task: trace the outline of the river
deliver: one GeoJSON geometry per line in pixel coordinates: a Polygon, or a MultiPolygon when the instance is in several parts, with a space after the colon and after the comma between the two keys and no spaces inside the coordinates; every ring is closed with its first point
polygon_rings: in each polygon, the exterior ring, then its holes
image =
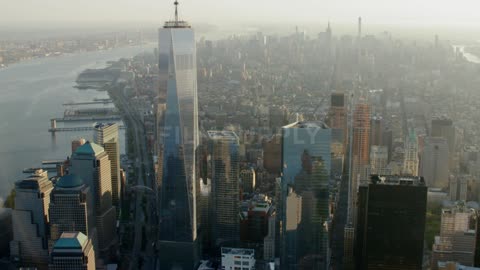
{"type": "Polygon", "coordinates": [[[477,56],[473,54],[466,52],[465,51],[465,46],[461,45],[454,45],[453,48],[455,52],[458,49],[464,56],[466,60],[473,63],[480,64],[480,58],[477,56]]]}
{"type": "MultiPolygon", "coordinates": [[[[78,74],[88,68],[99,68],[104,67],[107,61],[134,56],[142,52],[153,50],[154,44],[144,46],[126,47],[105,51],[79,53],[52,58],[46,58],[15,64],[0,70],[0,198],[5,197],[14,186],[15,181],[20,180],[25,176],[22,172],[23,168],[40,167],[42,160],[63,159],[71,154],[71,140],[82,137],[90,141],[93,137],[93,132],[62,132],[52,136],[48,131],[50,118],[61,117],[66,109],[62,104],[66,102],[74,102],[90,101],[96,98],[108,98],[107,92],[100,92],[93,90],[79,90],[73,87],[78,74]]],[[[120,138],[122,154],[124,152],[125,140],[124,131],[120,131],[120,138]]],[[[75,123],[74,125],[88,126],[93,123],[75,123]]]]}

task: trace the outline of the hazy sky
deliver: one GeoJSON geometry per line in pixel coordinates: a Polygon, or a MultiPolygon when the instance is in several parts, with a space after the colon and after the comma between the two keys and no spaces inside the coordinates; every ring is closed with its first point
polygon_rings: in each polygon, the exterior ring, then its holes
{"type": "MultiPolygon", "coordinates": [[[[323,0],[180,0],[180,11],[181,17],[193,22],[203,22],[211,24],[249,22],[311,22],[315,21],[322,22],[329,20],[336,22],[354,21],[359,16],[372,23],[403,23],[407,24],[418,23],[425,24],[466,25],[480,25],[480,17],[478,13],[480,6],[480,0],[331,0],[327,1],[323,0]]],[[[0,0],[2,11],[0,18],[1,23],[24,24],[30,22],[48,21],[97,22],[103,21],[112,22],[140,21],[161,23],[173,17],[173,0],[0,0]]]]}

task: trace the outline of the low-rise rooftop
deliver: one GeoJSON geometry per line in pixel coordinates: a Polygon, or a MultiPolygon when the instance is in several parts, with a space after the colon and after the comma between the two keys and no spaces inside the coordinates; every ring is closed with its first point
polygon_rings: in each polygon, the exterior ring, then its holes
{"type": "Polygon", "coordinates": [[[222,256],[223,254],[238,255],[247,255],[254,256],[255,251],[253,250],[255,249],[250,249],[234,248],[222,247],[221,250],[222,256]]]}
{"type": "Polygon", "coordinates": [[[303,121],[299,122],[296,122],[285,126],[282,128],[306,128],[304,129],[310,128],[314,128],[319,129],[317,128],[324,129],[329,129],[328,124],[327,126],[324,122],[318,121],[303,121]]]}
{"type": "Polygon", "coordinates": [[[383,175],[372,175],[371,178],[371,184],[392,185],[418,186],[425,186],[425,181],[423,177],[409,176],[393,175],[395,176],[383,175]]]}

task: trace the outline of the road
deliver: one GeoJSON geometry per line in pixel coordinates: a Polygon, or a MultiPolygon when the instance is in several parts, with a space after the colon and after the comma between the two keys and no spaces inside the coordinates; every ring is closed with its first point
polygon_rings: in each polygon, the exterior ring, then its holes
{"type": "MultiPolygon", "coordinates": [[[[125,123],[128,129],[133,130],[134,144],[133,151],[136,158],[135,165],[137,180],[133,185],[149,187],[151,190],[155,190],[153,179],[153,166],[152,157],[147,150],[147,144],[144,126],[140,119],[137,110],[131,106],[125,96],[118,89],[114,89],[110,92],[110,96],[115,100],[117,108],[124,113],[125,123]]],[[[142,264],[145,269],[155,269],[155,262],[152,267],[151,261],[155,261],[155,254],[151,248],[148,249],[149,253],[147,258],[141,251],[142,245],[142,231],[145,230],[145,235],[152,236],[152,233],[155,233],[156,219],[155,212],[156,200],[156,196],[152,196],[151,191],[149,194],[146,189],[136,189],[134,225],[134,240],[129,269],[140,269],[142,264]],[[147,203],[143,206],[144,197],[147,203]]],[[[146,237],[146,246],[151,247],[157,237],[146,237]]]]}

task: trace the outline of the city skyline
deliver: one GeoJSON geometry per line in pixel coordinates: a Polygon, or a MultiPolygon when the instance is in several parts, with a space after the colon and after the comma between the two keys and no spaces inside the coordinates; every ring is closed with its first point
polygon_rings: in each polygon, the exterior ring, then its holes
{"type": "Polygon", "coordinates": [[[473,18],[475,2],[466,0],[450,3],[368,0],[335,2],[304,0],[294,4],[285,0],[203,2],[134,0],[70,3],[52,0],[39,4],[24,0],[22,16],[31,16],[24,22],[31,34],[25,40],[0,37],[0,195],[10,192],[0,212],[0,270],[34,266],[39,269],[204,270],[236,269],[249,270],[351,270],[376,269],[445,270],[460,264],[480,270],[480,92],[480,35],[471,34],[464,42],[452,39],[431,29],[419,38],[414,37],[442,15],[442,23],[459,26],[473,18]],[[102,21],[117,24],[117,18],[149,20],[154,14],[155,33],[134,28],[136,23],[121,31],[102,32],[101,23],[92,20],[102,13],[102,21]],[[66,18],[72,9],[83,15],[82,32],[54,20],[66,18]],[[31,27],[35,18],[62,26],[54,31],[31,27]],[[407,30],[411,37],[396,33],[395,23],[419,29],[407,30]],[[374,22],[388,17],[390,25],[380,32],[374,22]],[[350,29],[345,34],[337,22],[347,19],[350,29]],[[42,17],[49,8],[50,22],[42,17]]]}

